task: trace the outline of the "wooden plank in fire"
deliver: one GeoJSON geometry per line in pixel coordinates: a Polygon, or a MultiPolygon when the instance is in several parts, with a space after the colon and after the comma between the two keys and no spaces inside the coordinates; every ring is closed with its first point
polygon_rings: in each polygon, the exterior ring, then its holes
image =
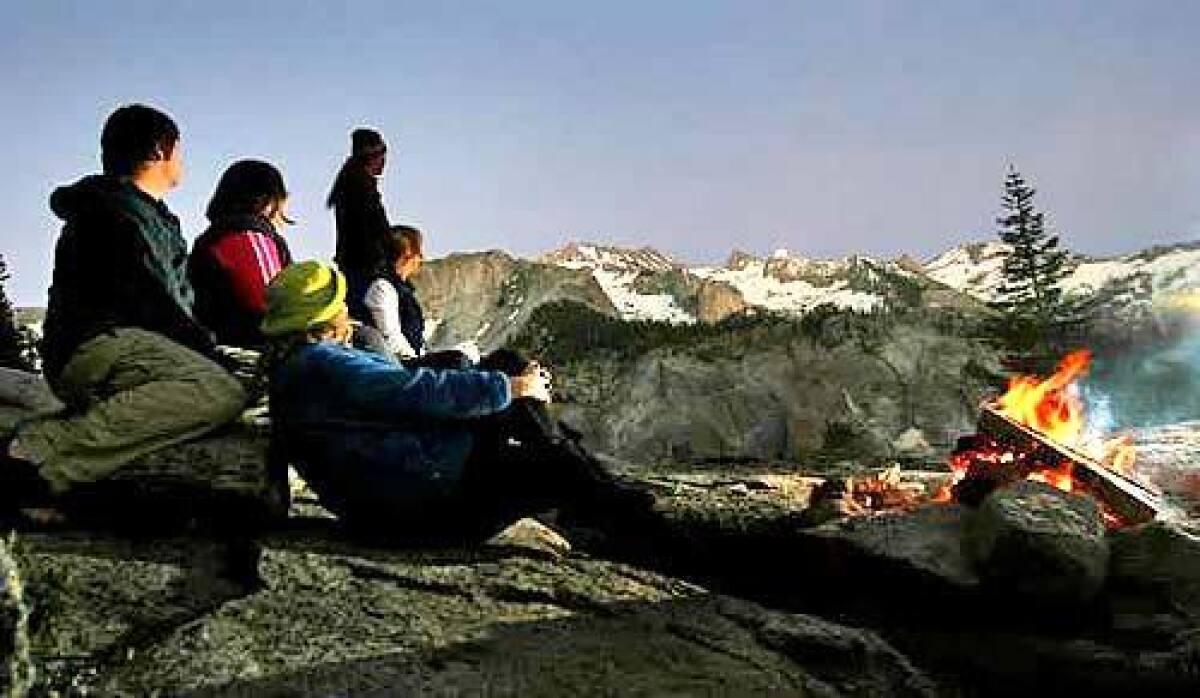
{"type": "Polygon", "coordinates": [[[1012,420],[989,405],[982,405],[977,426],[979,433],[988,435],[1011,447],[1019,449],[1031,449],[1050,466],[1059,465],[1066,461],[1073,463],[1073,474],[1088,490],[1101,499],[1120,517],[1128,523],[1144,523],[1154,519],[1163,506],[1161,495],[1148,487],[1104,465],[1089,456],[1064,445],[1058,444],[1043,435],[1012,420]]]}

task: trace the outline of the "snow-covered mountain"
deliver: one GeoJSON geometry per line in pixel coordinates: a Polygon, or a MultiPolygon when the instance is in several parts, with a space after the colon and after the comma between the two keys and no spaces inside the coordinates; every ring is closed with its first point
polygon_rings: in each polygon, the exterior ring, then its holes
{"type": "MultiPolygon", "coordinates": [[[[435,345],[472,340],[494,347],[515,334],[540,304],[570,300],[625,320],[676,323],[716,322],[738,314],[771,313],[800,316],[824,304],[864,312],[885,307],[948,307],[967,314],[983,311],[982,301],[994,299],[1008,247],[994,241],[958,246],[923,264],[907,258],[884,260],[859,255],[836,259],[814,259],[781,250],[764,257],[734,251],[723,265],[688,265],[653,249],[574,243],[534,259],[519,259],[502,252],[455,255],[429,263],[417,280],[435,332],[435,345]]],[[[1094,296],[1103,310],[1116,319],[1145,315],[1159,304],[1186,294],[1193,305],[1200,296],[1200,247],[1200,243],[1146,251],[1110,259],[1072,257],[1066,287],[1069,292],[1094,296]]]]}
{"type": "Polygon", "coordinates": [[[688,266],[649,248],[634,249],[575,243],[542,256],[540,262],[590,272],[624,319],[687,323],[717,320],[736,312],[760,310],[800,315],[824,303],[865,312],[882,305],[898,284],[923,280],[902,263],[854,256],[838,260],[814,260],[779,250],[764,259],[742,252],[734,252],[724,266],[688,266]]]}
{"type": "Polygon", "coordinates": [[[694,312],[684,306],[684,296],[665,289],[653,289],[661,292],[650,292],[644,279],[656,277],[669,278],[676,275],[685,286],[690,281],[688,270],[661,253],[650,248],[635,249],[580,243],[573,243],[542,256],[538,261],[570,269],[589,271],[624,319],[662,321],[676,323],[689,323],[697,321],[694,312]]]}
{"type": "MultiPolygon", "coordinates": [[[[1063,283],[1068,294],[1096,297],[1113,314],[1140,313],[1200,291],[1200,243],[1190,243],[1176,246],[1152,248],[1138,253],[1113,258],[1073,257],[1068,261],[1070,273],[1063,283]]],[[[999,241],[966,245],[951,250],[926,263],[924,271],[933,280],[984,301],[993,300],[1002,280],[1001,269],[1010,249],[999,241]]]]}
{"type": "Polygon", "coordinates": [[[692,273],[709,280],[727,283],[738,291],[749,305],[777,312],[800,314],[824,304],[867,312],[881,305],[885,301],[886,286],[895,279],[912,275],[893,262],[883,262],[866,257],[854,256],[839,260],[815,260],[794,256],[785,250],[777,250],[769,258],[761,259],[742,253],[735,253],[725,267],[692,269],[692,273]]]}

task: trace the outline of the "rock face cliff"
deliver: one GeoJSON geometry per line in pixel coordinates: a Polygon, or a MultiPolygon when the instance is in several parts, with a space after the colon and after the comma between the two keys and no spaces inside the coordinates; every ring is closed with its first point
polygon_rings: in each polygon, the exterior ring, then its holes
{"type": "Polygon", "coordinates": [[[920,322],[886,321],[836,313],[806,324],[766,320],[740,327],[683,332],[677,337],[653,338],[641,346],[636,334],[608,343],[601,321],[580,320],[583,327],[559,324],[548,310],[537,313],[518,342],[528,351],[546,356],[559,379],[560,417],[582,429],[595,449],[635,461],[728,458],[801,461],[817,454],[868,457],[919,456],[948,451],[958,436],[971,431],[979,407],[1000,368],[994,351],[968,337],[956,336],[920,322]],[[557,353],[563,334],[590,334],[588,351],[557,353]],[[917,429],[933,450],[918,454],[901,440],[902,434],[917,429]]]}
{"type": "Polygon", "coordinates": [[[698,321],[708,323],[717,323],[730,317],[745,313],[749,308],[742,294],[731,285],[720,281],[705,280],[700,283],[697,290],[697,309],[696,314],[698,321]]]}
{"type": "Polygon", "coordinates": [[[499,347],[520,330],[532,312],[542,304],[562,300],[571,300],[602,314],[617,316],[615,307],[590,273],[515,258],[502,252],[491,252],[457,255],[429,262],[414,280],[427,314],[427,330],[431,346],[446,347],[465,341],[474,341],[486,350],[499,347]]]}

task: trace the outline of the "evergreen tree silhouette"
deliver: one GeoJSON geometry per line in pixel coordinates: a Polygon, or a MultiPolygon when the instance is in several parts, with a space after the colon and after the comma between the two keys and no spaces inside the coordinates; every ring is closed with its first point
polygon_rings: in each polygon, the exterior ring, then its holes
{"type": "Polygon", "coordinates": [[[1002,204],[1003,215],[997,219],[999,238],[1012,249],[1002,266],[1003,279],[995,300],[989,304],[998,315],[995,332],[1001,346],[1007,350],[1006,364],[1012,370],[1024,373],[1044,373],[1051,369],[1080,335],[1079,331],[1087,321],[1090,309],[1065,294],[1062,285],[1069,273],[1067,252],[1060,247],[1059,236],[1047,231],[1044,213],[1037,210],[1034,201],[1036,192],[1015,167],[1010,166],[1004,185],[1002,204]]]}
{"type": "Polygon", "coordinates": [[[17,327],[13,309],[5,291],[4,286],[10,277],[5,260],[0,255],[0,366],[25,370],[32,370],[27,351],[29,347],[26,335],[17,327]]]}

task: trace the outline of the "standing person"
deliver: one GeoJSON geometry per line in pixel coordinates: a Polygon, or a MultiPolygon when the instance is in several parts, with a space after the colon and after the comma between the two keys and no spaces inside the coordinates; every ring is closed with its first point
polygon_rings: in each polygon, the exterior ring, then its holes
{"type": "Polygon", "coordinates": [[[232,164],[223,174],[206,209],[210,226],[196,241],[188,263],[188,275],[196,293],[195,316],[214,332],[219,343],[249,349],[259,349],[266,341],[259,329],[266,307],[266,289],[271,280],[292,261],[290,250],[280,231],[293,222],[287,215],[288,195],[282,176],[277,168],[268,163],[256,160],[242,160],[232,164]]]}
{"type": "Polygon", "coordinates": [[[62,493],[77,483],[98,481],[144,454],[203,434],[237,417],[246,397],[238,381],[213,360],[216,345],[192,314],[193,293],[185,273],[186,247],[178,221],[161,199],[181,182],[183,163],[179,131],[172,118],[155,108],[135,104],[118,108],[105,123],[101,138],[103,172],[55,190],[49,206],[65,223],[57,243],[42,345],[44,373],[55,393],[68,405],[68,413],[22,423],[8,441],[0,473],[6,494],[14,493],[13,481],[62,493]]]}
{"type": "Polygon", "coordinates": [[[384,256],[383,249],[385,235],[390,227],[378,188],[378,178],[382,175],[386,165],[387,147],[380,133],[369,128],[356,128],[351,135],[351,153],[336,176],[327,200],[327,206],[335,210],[336,238],[335,260],[348,279],[350,298],[360,298],[371,276],[382,269],[384,256]]]}
{"type": "Polygon", "coordinates": [[[265,357],[270,383],[272,439],[331,510],[356,531],[372,537],[482,539],[523,516],[560,506],[597,521],[632,520],[650,513],[654,499],[647,493],[620,484],[570,439],[558,437],[530,418],[543,403],[549,399],[549,376],[533,362],[514,376],[498,370],[409,368],[382,355],[349,347],[350,328],[344,275],[327,265],[312,260],[288,267],[271,283],[263,331],[272,340],[265,357]]]}

